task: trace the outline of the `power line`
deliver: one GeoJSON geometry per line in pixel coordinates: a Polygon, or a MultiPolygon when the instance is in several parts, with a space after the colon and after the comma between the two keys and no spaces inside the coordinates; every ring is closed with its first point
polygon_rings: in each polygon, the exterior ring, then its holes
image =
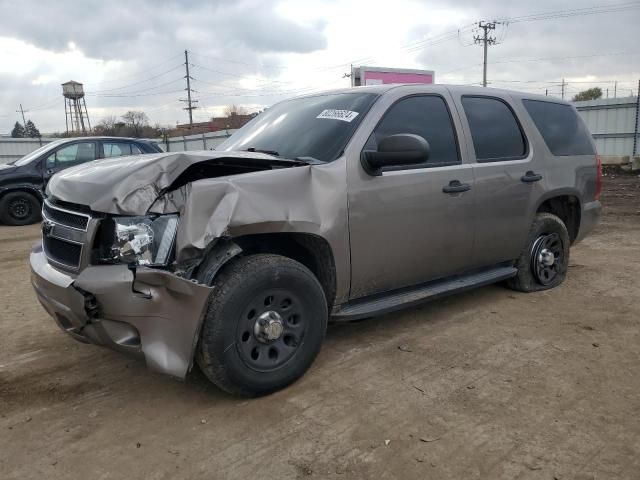
{"type": "Polygon", "coordinates": [[[93,83],[88,83],[84,85],[102,85],[116,83],[122,80],[126,79],[139,77],[146,74],[150,71],[165,65],[183,54],[181,52],[168,58],[161,62],[150,67],[146,67],[144,72],[139,72],[134,74],[122,76],[117,78],[99,82],[93,83]]]}
{"type": "Polygon", "coordinates": [[[183,64],[180,64],[175,66],[168,70],[162,72],[158,74],[144,79],[136,82],[118,87],[108,89],[100,90],[94,90],[90,93],[96,94],[94,93],[103,93],[116,91],[125,89],[148,82],[163,76],[178,69],[182,68],[183,64]]]}
{"type": "Polygon", "coordinates": [[[179,77],[164,83],[149,87],[139,90],[128,91],[124,92],[106,93],[94,92],[87,92],[86,95],[91,96],[106,98],[111,97],[122,97],[135,96],[142,93],[147,93],[151,90],[153,90],[167,86],[178,82],[182,82],[183,77],[179,77]]]}
{"type": "Polygon", "coordinates": [[[506,17],[497,20],[502,23],[518,23],[523,22],[547,20],[580,16],[619,12],[640,8],[640,2],[627,2],[615,4],[603,5],[570,9],[542,12],[515,17],[506,17]]]}

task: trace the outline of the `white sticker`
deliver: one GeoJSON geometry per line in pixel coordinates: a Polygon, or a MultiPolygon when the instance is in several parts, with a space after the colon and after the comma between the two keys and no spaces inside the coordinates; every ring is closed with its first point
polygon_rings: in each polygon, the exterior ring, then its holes
{"type": "Polygon", "coordinates": [[[329,109],[325,109],[315,118],[320,118],[342,120],[340,121],[350,122],[356,118],[359,113],[357,112],[346,110],[329,109]]]}

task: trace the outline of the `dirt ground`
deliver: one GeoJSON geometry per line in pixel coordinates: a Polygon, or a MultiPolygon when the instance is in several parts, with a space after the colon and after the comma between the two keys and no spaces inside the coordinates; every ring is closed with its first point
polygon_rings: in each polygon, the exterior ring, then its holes
{"type": "Polygon", "coordinates": [[[185,382],[149,373],[140,362],[102,348],[80,344],[62,334],[38,304],[30,287],[27,260],[29,247],[39,237],[39,226],[0,229],[0,475],[1,479],[54,478],[236,479],[265,478],[575,479],[640,479],[640,192],[640,177],[610,173],[605,178],[605,215],[596,233],[572,249],[569,278],[559,289],[535,294],[519,294],[495,285],[372,320],[331,326],[322,352],[307,376],[286,390],[254,401],[230,397],[209,384],[200,372],[193,372],[185,382]]]}

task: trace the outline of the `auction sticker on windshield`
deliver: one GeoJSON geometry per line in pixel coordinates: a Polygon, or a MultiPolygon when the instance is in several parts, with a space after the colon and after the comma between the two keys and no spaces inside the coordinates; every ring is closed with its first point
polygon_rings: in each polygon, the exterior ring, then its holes
{"type": "Polygon", "coordinates": [[[354,111],[345,110],[329,109],[325,109],[315,118],[320,118],[342,120],[340,121],[350,122],[356,118],[359,113],[354,111]]]}

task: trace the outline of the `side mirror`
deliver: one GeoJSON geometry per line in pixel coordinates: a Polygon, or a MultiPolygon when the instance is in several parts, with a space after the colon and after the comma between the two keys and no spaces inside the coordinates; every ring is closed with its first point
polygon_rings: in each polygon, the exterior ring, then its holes
{"type": "Polygon", "coordinates": [[[412,134],[396,134],[387,137],[380,141],[377,151],[367,151],[363,152],[362,160],[363,168],[371,175],[380,175],[383,167],[411,165],[422,163],[428,160],[430,153],[430,146],[426,139],[418,135],[412,134]]]}

